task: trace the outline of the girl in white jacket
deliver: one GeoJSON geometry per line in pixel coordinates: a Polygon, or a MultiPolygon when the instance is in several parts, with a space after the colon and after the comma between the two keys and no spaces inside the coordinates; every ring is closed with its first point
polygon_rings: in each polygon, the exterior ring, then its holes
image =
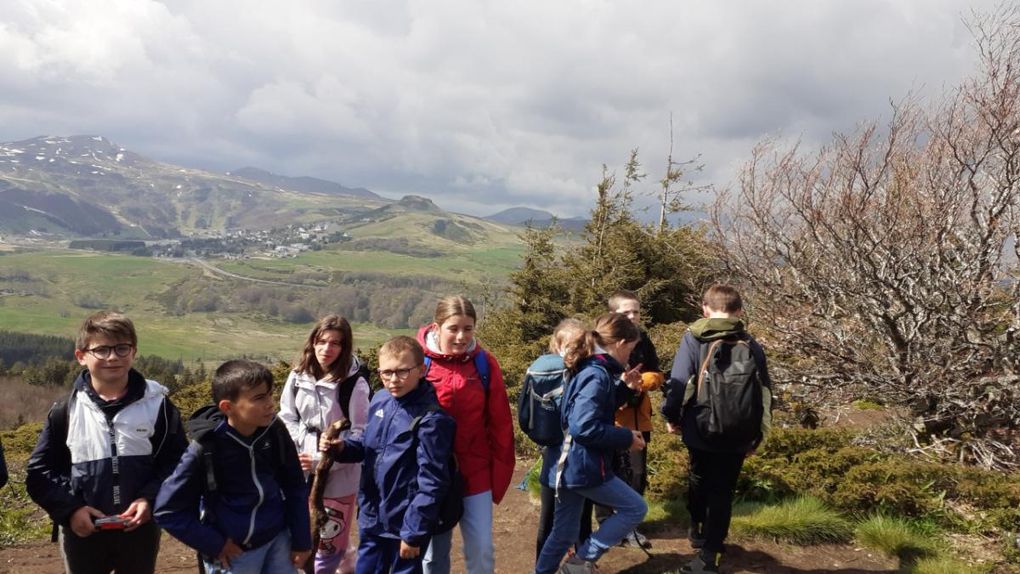
{"type": "MultiPolygon", "coordinates": [[[[360,363],[353,353],[352,329],[346,318],[331,314],[322,318],[310,333],[294,369],[290,374],[282,392],[279,417],[284,421],[297,448],[302,468],[306,473],[313,472],[319,458],[318,444],[321,433],[333,422],[345,419],[351,422],[350,436],[361,436],[367,424],[370,387],[360,363]]],[[[320,531],[320,543],[314,559],[314,574],[334,574],[339,569],[340,574],[352,574],[355,570],[356,548],[348,546],[350,526],[356,519],[355,506],[361,471],[360,463],[341,464],[335,463],[331,469],[324,493],[324,506],[329,519],[320,531]]]]}

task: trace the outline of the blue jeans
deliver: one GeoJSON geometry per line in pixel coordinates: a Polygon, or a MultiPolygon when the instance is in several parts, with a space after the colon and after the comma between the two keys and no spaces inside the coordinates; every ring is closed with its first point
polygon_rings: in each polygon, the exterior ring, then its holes
{"type": "Polygon", "coordinates": [[[220,566],[209,562],[204,562],[207,574],[285,574],[294,573],[297,569],[291,561],[291,541],[289,531],[285,529],[271,541],[259,547],[246,551],[231,561],[229,570],[220,566]]]}
{"type": "MultiPolygon", "coordinates": [[[[459,524],[463,542],[466,574],[492,574],[494,570],[494,547],[492,535],[493,507],[491,491],[487,491],[464,498],[464,512],[459,524]]],[[[452,547],[452,530],[433,537],[425,556],[423,564],[425,574],[450,574],[451,570],[450,555],[452,547]]]]}
{"type": "Polygon", "coordinates": [[[366,534],[360,538],[356,568],[356,574],[422,574],[422,555],[412,559],[402,559],[399,555],[401,540],[366,534]]]}
{"type": "Polygon", "coordinates": [[[615,513],[602,522],[597,530],[581,543],[576,554],[579,558],[589,561],[596,561],[605,551],[619,543],[626,535],[642,522],[647,511],[647,505],[642,497],[626,483],[615,476],[599,486],[569,489],[560,486],[552,530],[543,547],[536,565],[536,574],[554,574],[570,546],[576,541],[580,525],[580,516],[586,498],[598,504],[614,509],[615,513]]]}

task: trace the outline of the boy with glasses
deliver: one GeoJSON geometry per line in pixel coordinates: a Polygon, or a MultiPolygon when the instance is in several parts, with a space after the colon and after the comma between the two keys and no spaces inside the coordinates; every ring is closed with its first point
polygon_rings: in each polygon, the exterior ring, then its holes
{"type": "Polygon", "coordinates": [[[67,573],[154,573],[161,532],[152,520],[152,505],[160,485],[172,472],[187,445],[178,410],[167,397],[167,388],[132,369],[137,349],[137,337],[132,321],[118,312],[100,311],[85,319],[76,338],[75,358],[85,369],[79,374],[68,397],[53,404],[27,467],[26,486],[29,496],[47,512],[59,528],[62,552],[67,573]]]}
{"type": "Polygon", "coordinates": [[[386,392],[376,393],[369,407],[369,421],[363,436],[333,440],[321,439],[320,451],[333,450],[337,462],[364,462],[359,497],[359,545],[356,569],[357,574],[402,573],[421,573],[423,554],[439,524],[440,504],[451,484],[450,456],[455,432],[455,421],[440,409],[433,387],[424,377],[424,351],[413,338],[402,336],[388,340],[378,351],[379,374],[386,392]]]}

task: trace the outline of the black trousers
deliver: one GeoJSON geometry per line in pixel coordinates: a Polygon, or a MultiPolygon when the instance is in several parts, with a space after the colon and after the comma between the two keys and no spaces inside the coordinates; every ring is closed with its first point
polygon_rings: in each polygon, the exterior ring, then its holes
{"type": "Polygon", "coordinates": [[[70,528],[61,527],[61,548],[65,563],[66,571],[70,574],[108,574],[112,571],[118,574],[150,574],[154,572],[159,545],[161,531],[152,520],[130,532],[118,531],[102,531],[96,532],[85,538],[78,537],[70,528]]]}
{"type": "MultiPolygon", "coordinates": [[[[554,520],[556,503],[555,498],[555,489],[541,484],[540,498],[541,506],[537,536],[536,561],[548,536],[551,532],[554,520]]],[[[581,521],[578,539],[575,544],[575,548],[592,534],[592,525],[593,503],[586,498],[581,515],[581,521]]]]}
{"type": "Polygon", "coordinates": [[[688,497],[687,506],[691,518],[692,526],[700,523],[705,540],[704,551],[709,552],[722,552],[724,542],[727,536],[732,514],[732,505],[735,486],[746,455],[742,452],[736,453],[722,453],[700,450],[688,447],[690,464],[688,497]]]}

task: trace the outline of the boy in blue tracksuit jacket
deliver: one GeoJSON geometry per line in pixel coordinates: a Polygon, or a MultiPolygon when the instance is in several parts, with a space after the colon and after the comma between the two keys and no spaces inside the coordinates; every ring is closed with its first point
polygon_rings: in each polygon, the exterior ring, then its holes
{"type": "Polygon", "coordinates": [[[248,360],[232,360],[221,365],[215,373],[212,388],[214,405],[198,410],[188,424],[193,440],[176,469],[160,490],[156,500],[155,518],[162,527],[184,543],[201,553],[207,573],[250,573],[273,574],[289,572],[304,564],[311,550],[311,537],[307,487],[294,445],[282,422],[275,417],[272,374],[262,365],[248,360]],[[212,464],[212,476],[208,472],[207,464],[212,464]]]}
{"type": "Polygon", "coordinates": [[[369,421],[363,437],[321,441],[320,450],[334,449],[337,462],[364,462],[359,497],[359,545],[356,572],[360,574],[400,573],[421,573],[424,552],[439,522],[440,505],[452,482],[449,461],[455,430],[455,421],[439,408],[434,389],[424,378],[424,353],[414,338],[401,336],[390,339],[378,350],[379,373],[386,391],[376,394],[369,407],[369,421]],[[416,431],[412,431],[411,426],[416,417],[421,417],[416,431]]]}

